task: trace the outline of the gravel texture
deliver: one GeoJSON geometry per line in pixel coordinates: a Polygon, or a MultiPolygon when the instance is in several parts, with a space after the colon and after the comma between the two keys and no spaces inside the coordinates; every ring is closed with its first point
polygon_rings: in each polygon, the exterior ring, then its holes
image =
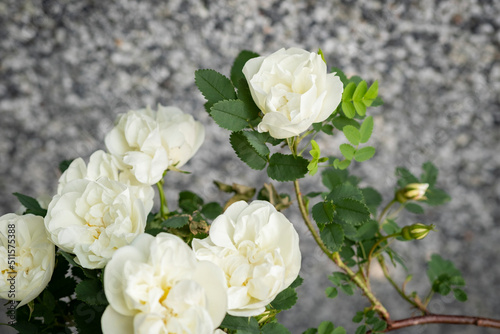
{"type": "MultiPolygon", "coordinates": [[[[0,7],[0,215],[17,210],[18,204],[12,193],[19,192],[36,197],[54,193],[58,176],[57,167],[61,160],[80,156],[87,157],[95,150],[104,148],[103,139],[112,126],[117,114],[149,105],[175,105],[192,114],[206,125],[207,133],[205,145],[185,168],[194,173],[167,177],[168,196],[173,205],[178,190],[192,189],[203,195],[208,201],[221,199],[211,180],[259,185],[266,180],[265,173],[254,172],[237,160],[228,142],[228,133],[217,128],[203,110],[203,99],[194,84],[194,71],[199,68],[211,68],[228,75],[234,57],[244,48],[266,55],[282,47],[297,46],[314,51],[321,47],[329,65],[340,67],[349,75],[360,75],[369,81],[378,80],[385,105],[370,111],[376,120],[372,143],[378,150],[372,161],[354,165],[353,171],[390,200],[395,182],[394,167],[405,166],[419,175],[421,163],[430,160],[440,168],[439,185],[452,195],[453,200],[444,207],[427,210],[425,217],[406,216],[408,224],[417,221],[437,224],[438,232],[419,242],[397,246],[415,277],[409,287],[422,291],[426,290],[425,262],[435,251],[454,262],[466,278],[469,301],[460,304],[449,297],[436,297],[429,307],[432,312],[500,317],[500,267],[497,262],[500,251],[500,151],[500,3],[493,1],[376,1],[362,2],[333,0],[285,1],[270,0],[244,1],[171,0],[53,1],[3,0],[0,7]]],[[[300,333],[326,319],[355,332],[350,318],[368,304],[360,295],[327,299],[323,292],[328,285],[327,276],[335,269],[317,250],[298,218],[297,210],[284,212],[295,221],[302,238],[304,286],[299,289],[299,303],[290,311],[282,314],[281,321],[294,333],[300,333]]],[[[395,319],[410,316],[413,311],[403,303],[374,268],[374,288],[395,319]]],[[[499,333],[493,330],[462,326],[430,325],[402,330],[397,333],[499,333]]],[[[322,151],[338,155],[339,136],[334,139],[319,137],[322,151]]],[[[317,177],[305,184],[305,193],[321,180],[317,177]]],[[[397,281],[404,281],[404,272],[397,268],[397,281]]],[[[288,185],[279,185],[280,191],[292,191],[288,185]]]]}

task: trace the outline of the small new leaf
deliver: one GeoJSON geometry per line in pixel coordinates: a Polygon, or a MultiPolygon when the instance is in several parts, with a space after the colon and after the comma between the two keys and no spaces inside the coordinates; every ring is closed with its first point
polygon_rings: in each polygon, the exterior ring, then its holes
{"type": "Polygon", "coordinates": [[[360,142],[363,143],[367,143],[370,138],[372,134],[374,124],[372,116],[367,116],[369,117],[366,117],[361,126],[359,130],[360,132],[360,142]]]}
{"type": "Polygon", "coordinates": [[[373,157],[373,156],[375,153],[375,148],[371,146],[366,146],[368,147],[364,147],[356,151],[354,155],[354,160],[361,162],[368,160],[373,157]]]}
{"type": "Polygon", "coordinates": [[[344,143],[345,144],[341,144],[339,148],[343,156],[348,160],[352,160],[354,156],[354,154],[356,150],[352,145],[344,143]]]}
{"type": "Polygon", "coordinates": [[[353,101],[357,101],[361,102],[362,99],[367,91],[367,85],[366,81],[362,80],[357,86],[355,91],[354,92],[352,97],[353,101]]]}
{"type": "Polygon", "coordinates": [[[355,108],[352,102],[350,101],[342,101],[341,104],[342,111],[343,111],[346,117],[351,119],[355,116],[356,112],[355,108]]]}

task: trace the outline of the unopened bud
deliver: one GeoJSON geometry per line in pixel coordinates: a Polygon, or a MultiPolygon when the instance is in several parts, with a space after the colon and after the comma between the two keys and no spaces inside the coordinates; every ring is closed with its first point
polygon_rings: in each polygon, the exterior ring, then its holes
{"type": "Polygon", "coordinates": [[[436,225],[426,225],[421,223],[417,223],[412,225],[406,226],[401,230],[401,236],[406,240],[417,240],[422,239],[427,236],[430,232],[434,230],[435,226],[436,225]]]}
{"type": "Polygon", "coordinates": [[[396,192],[396,200],[401,203],[404,203],[409,200],[413,200],[417,201],[426,200],[425,194],[430,184],[424,183],[411,183],[396,192]]]}

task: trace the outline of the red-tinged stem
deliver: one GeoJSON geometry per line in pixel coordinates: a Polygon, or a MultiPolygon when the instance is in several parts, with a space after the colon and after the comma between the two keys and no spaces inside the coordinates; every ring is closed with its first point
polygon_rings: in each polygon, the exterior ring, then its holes
{"type": "Polygon", "coordinates": [[[469,325],[473,325],[481,327],[487,327],[500,329],[500,320],[479,317],[459,315],[428,314],[428,315],[419,316],[395,321],[388,322],[388,326],[384,332],[388,332],[397,330],[402,328],[420,325],[429,324],[446,324],[469,325]]]}

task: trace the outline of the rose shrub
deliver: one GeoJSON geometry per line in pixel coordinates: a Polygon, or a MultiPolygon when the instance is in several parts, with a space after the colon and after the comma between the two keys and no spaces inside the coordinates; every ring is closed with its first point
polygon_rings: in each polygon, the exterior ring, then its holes
{"type": "Polygon", "coordinates": [[[102,328],[104,334],[113,333],[121,334],[132,333],[173,333],[212,334],[222,321],[226,313],[227,305],[227,295],[223,271],[212,263],[205,261],[197,261],[191,248],[178,237],[167,233],[160,233],[156,237],[146,234],[139,235],[129,246],[123,247],[116,252],[104,270],[104,288],[109,304],[102,318],[102,328]]]}
{"type": "Polygon", "coordinates": [[[1,272],[0,281],[0,298],[20,301],[18,307],[22,306],[33,300],[45,289],[51,278],[54,269],[55,259],[55,248],[53,243],[48,239],[43,222],[43,218],[32,214],[22,215],[18,215],[11,213],[0,217],[0,268],[1,272]],[[9,250],[15,250],[15,256],[9,252],[9,250]],[[11,290],[11,284],[14,284],[15,288],[11,290]],[[12,258],[15,262],[10,262],[12,258]]]}
{"type": "Polygon", "coordinates": [[[301,257],[298,234],[288,219],[274,208],[269,202],[256,200],[249,204],[243,201],[236,202],[229,206],[224,213],[214,220],[211,227],[209,237],[202,239],[194,239],[192,245],[198,259],[212,261],[224,270],[228,287],[228,313],[235,316],[253,316],[261,314],[265,308],[279,293],[290,285],[298,275],[301,264],[301,257]]]}
{"type": "Polygon", "coordinates": [[[247,61],[243,69],[243,73],[247,79],[253,99],[258,107],[263,112],[264,116],[258,127],[258,132],[269,132],[272,137],[280,139],[296,136],[307,130],[314,123],[324,121],[333,113],[341,101],[343,89],[343,85],[339,77],[333,73],[327,74],[326,64],[319,54],[296,48],[281,49],[268,56],[254,58],[247,61]]]}
{"type": "Polygon", "coordinates": [[[177,169],[183,166],[197,151],[203,142],[205,133],[203,125],[191,116],[182,112],[179,108],[170,106],[166,107],[159,105],[157,112],[149,108],[129,112],[120,116],[115,126],[108,134],[105,139],[105,143],[109,152],[117,156],[132,172],[139,182],[152,185],[161,180],[164,172],[168,169],[177,169]]]}

